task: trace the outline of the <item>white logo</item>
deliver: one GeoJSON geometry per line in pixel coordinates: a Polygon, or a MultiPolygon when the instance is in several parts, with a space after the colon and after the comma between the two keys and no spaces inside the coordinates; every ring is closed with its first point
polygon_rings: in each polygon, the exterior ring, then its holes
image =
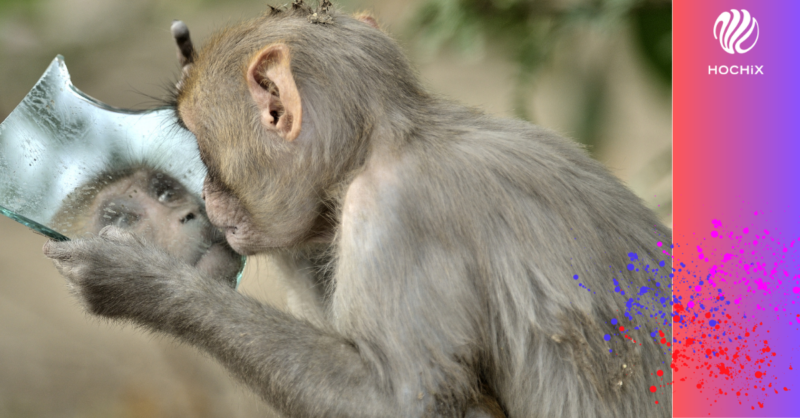
{"type": "Polygon", "coordinates": [[[714,25],[714,35],[715,39],[719,39],[722,49],[729,54],[741,53],[740,54],[746,53],[754,47],[758,39],[759,33],[759,27],[755,18],[751,18],[749,11],[743,9],[740,11],[733,9],[729,12],[722,12],[717,19],[714,25]],[[750,38],[755,29],[755,38],[750,46],[745,49],[741,48],[742,43],[750,38]],[[720,23],[722,24],[718,33],[717,28],[720,23]]]}

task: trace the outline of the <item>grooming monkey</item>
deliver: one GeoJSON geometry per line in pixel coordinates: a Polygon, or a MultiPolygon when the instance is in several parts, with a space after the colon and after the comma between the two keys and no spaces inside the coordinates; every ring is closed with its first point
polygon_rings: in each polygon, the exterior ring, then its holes
{"type": "Polygon", "coordinates": [[[171,255],[196,267],[208,276],[234,285],[242,263],[241,257],[232,251],[217,228],[210,223],[205,213],[203,202],[191,193],[177,180],[163,172],[143,164],[134,164],[127,167],[106,171],[96,176],[69,194],[53,217],[51,223],[55,229],[71,237],[79,237],[86,234],[97,234],[106,226],[112,225],[136,234],[159,247],[171,255]]]}
{"type": "Polygon", "coordinates": [[[209,220],[224,231],[228,242],[238,253],[320,254],[319,282],[327,284],[322,300],[326,321],[306,321],[241,295],[122,229],[107,227],[96,237],[45,245],[44,252],[77,289],[88,311],[171,335],[209,353],[284,415],[294,417],[464,416],[553,417],[670,417],[671,372],[664,346],[647,334],[660,329],[672,340],[663,316],[645,313],[623,321],[626,328],[642,328],[623,339],[611,318],[624,318],[628,297],[613,291],[612,277],[634,289],[654,285],[648,275],[626,268],[631,252],[654,269],[663,261],[659,286],[669,296],[669,260],[660,250],[671,247],[670,231],[626,188],[575,144],[539,127],[520,121],[500,119],[439,99],[423,89],[398,46],[368,18],[336,14],[327,0],[314,9],[297,0],[287,10],[271,8],[263,15],[216,33],[201,50],[195,51],[183,24],[172,26],[185,66],[176,99],[176,112],[181,123],[196,136],[201,156],[209,171],[203,189],[209,220]]]}

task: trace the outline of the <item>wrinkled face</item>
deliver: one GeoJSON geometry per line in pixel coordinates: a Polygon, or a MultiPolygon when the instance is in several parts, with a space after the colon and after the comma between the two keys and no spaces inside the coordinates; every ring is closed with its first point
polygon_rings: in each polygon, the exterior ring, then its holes
{"type": "Polygon", "coordinates": [[[113,225],[131,231],[164,249],[170,254],[218,279],[232,279],[238,272],[241,263],[240,258],[229,249],[218,230],[208,221],[201,201],[191,194],[177,181],[164,173],[145,170],[140,170],[111,184],[98,193],[89,209],[92,215],[87,225],[88,232],[98,233],[104,226],[113,225]]]}
{"type": "Polygon", "coordinates": [[[251,213],[235,195],[224,186],[206,177],[203,190],[210,221],[223,232],[229,245],[241,254],[250,255],[266,251],[271,248],[284,247],[300,243],[306,239],[309,225],[302,223],[295,224],[291,222],[283,228],[277,228],[273,225],[262,226],[256,220],[251,213]]]}

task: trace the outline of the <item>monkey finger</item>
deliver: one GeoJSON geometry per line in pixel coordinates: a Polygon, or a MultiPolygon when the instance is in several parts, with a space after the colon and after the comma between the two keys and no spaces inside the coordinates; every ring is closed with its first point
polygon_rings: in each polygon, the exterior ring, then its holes
{"type": "Polygon", "coordinates": [[[69,242],[64,242],[52,240],[48,240],[43,246],[42,250],[45,256],[55,261],[60,260],[64,261],[72,259],[73,250],[69,242]]]}
{"type": "Polygon", "coordinates": [[[68,283],[72,286],[80,286],[80,279],[84,274],[86,269],[82,263],[75,263],[73,259],[64,260],[54,259],[53,261],[56,269],[61,275],[67,279],[68,283]]]}
{"type": "Polygon", "coordinates": [[[174,20],[171,26],[171,32],[176,42],[179,52],[178,56],[181,66],[184,67],[192,63],[193,59],[194,50],[189,30],[185,23],[179,20],[174,20]]]}
{"type": "Polygon", "coordinates": [[[122,228],[112,225],[108,225],[101,229],[98,234],[100,238],[110,241],[126,245],[137,245],[142,246],[147,244],[142,237],[122,228]]]}
{"type": "Polygon", "coordinates": [[[130,234],[122,229],[117,227],[113,225],[109,225],[104,227],[100,230],[98,234],[101,238],[105,238],[111,240],[121,241],[129,238],[130,234]]]}

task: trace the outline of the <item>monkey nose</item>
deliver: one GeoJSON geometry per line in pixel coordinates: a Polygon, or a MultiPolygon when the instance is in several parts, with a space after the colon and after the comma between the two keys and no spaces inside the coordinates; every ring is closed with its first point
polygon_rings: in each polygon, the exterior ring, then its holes
{"type": "Polygon", "coordinates": [[[185,224],[190,221],[196,218],[196,215],[192,212],[190,212],[180,219],[180,223],[183,224],[185,224]]]}

